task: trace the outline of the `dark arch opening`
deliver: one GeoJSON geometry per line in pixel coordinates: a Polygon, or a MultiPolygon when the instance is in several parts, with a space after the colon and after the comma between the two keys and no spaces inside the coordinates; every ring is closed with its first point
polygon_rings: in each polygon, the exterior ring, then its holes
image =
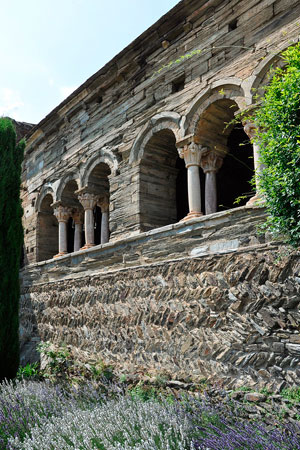
{"type": "Polygon", "coordinates": [[[38,221],[37,228],[38,226],[37,241],[37,261],[42,261],[53,258],[58,252],[58,223],[56,218],[53,213],[53,208],[50,206],[53,202],[53,198],[51,194],[47,194],[43,199],[41,203],[40,210],[38,214],[38,221]]]}
{"type": "MultiPolygon", "coordinates": [[[[68,181],[63,190],[61,196],[61,201],[63,205],[69,208],[74,212],[77,210],[83,210],[82,206],[79,201],[77,196],[75,193],[78,189],[77,181],[73,180],[68,181]]],[[[74,250],[75,224],[72,217],[69,217],[67,224],[67,252],[71,254],[74,250]]]]}
{"type": "Polygon", "coordinates": [[[188,212],[186,169],[183,160],[180,160],[176,146],[176,138],[171,130],[165,129],[154,134],[146,145],[140,168],[140,217],[141,231],[145,231],[174,223],[182,219],[188,212]]]}
{"type": "MultiPolygon", "coordinates": [[[[91,172],[88,179],[88,187],[90,191],[94,193],[101,198],[101,197],[106,198],[109,202],[109,193],[110,189],[109,184],[109,178],[108,178],[111,173],[110,167],[105,163],[99,163],[91,172]]],[[[101,212],[101,202],[95,206],[93,211],[94,217],[94,241],[95,245],[99,245],[101,242],[102,210],[101,212]]]]}
{"type": "Polygon", "coordinates": [[[244,131],[242,123],[237,123],[230,133],[227,142],[228,152],[225,157],[221,168],[217,176],[218,206],[219,211],[245,205],[246,203],[254,193],[250,182],[253,176],[254,170],[253,149],[248,137],[244,131]]]}
{"type": "Polygon", "coordinates": [[[74,222],[72,217],[70,217],[67,223],[67,251],[68,253],[72,253],[74,250],[74,235],[75,231],[74,222]]]}
{"type": "MultiPolygon", "coordinates": [[[[217,174],[217,210],[220,211],[244,205],[251,196],[252,189],[250,182],[254,173],[253,154],[253,149],[248,137],[244,131],[241,123],[233,124],[235,113],[238,109],[236,102],[230,99],[225,98],[216,101],[208,106],[201,116],[197,127],[196,134],[201,145],[206,146],[210,149],[224,156],[223,163],[217,174]],[[239,203],[236,203],[236,199],[245,196],[239,203]]],[[[201,183],[202,195],[204,191],[203,183],[201,183]]]]}
{"type": "Polygon", "coordinates": [[[176,198],[177,218],[177,222],[186,217],[189,212],[188,199],[187,176],[187,172],[183,158],[177,157],[176,163],[176,167],[178,170],[176,181],[176,198]]]}

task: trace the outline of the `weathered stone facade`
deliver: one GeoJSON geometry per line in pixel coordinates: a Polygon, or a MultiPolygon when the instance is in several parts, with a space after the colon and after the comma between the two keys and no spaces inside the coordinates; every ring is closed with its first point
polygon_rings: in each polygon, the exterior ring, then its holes
{"type": "Polygon", "coordinates": [[[23,273],[23,294],[21,298],[23,355],[24,361],[32,356],[32,351],[39,340],[70,344],[78,358],[85,360],[101,358],[119,370],[129,374],[140,373],[160,374],[166,372],[181,380],[206,378],[229,385],[254,384],[278,386],[284,381],[294,385],[299,375],[300,347],[299,323],[300,283],[300,255],[288,253],[286,248],[266,239],[265,235],[257,234],[256,228],[264,216],[261,208],[250,211],[241,208],[169,227],[122,240],[116,245],[111,244],[66,256],[52,263],[38,263],[23,273]]]}
{"type": "Polygon", "coordinates": [[[95,352],[121,366],[120,351],[125,352],[124,363],[135,370],[154,366],[186,375],[212,374],[226,380],[234,376],[243,380],[272,376],[271,367],[289,368],[285,375],[292,383],[298,364],[297,329],[291,318],[296,316],[299,268],[296,255],[285,262],[285,269],[278,263],[277,244],[266,243],[262,237],[256,236],[255,224],[261,220],[262,210],[252,206],[259,197],[259,192],[252,192],[249,183],[254,168],[259,175],[259,146],[251,146],[252,123],[229,125],[237,112],[253,107],[256,93],[267,81],[267,73],[271,65],[281,64],[280,51],[298,40],[300,1],[285,0],[182,1],[67,98],[29,133],[23,176],[23,191],[26,267],[22,272],[22,343],[26,360],[26,347],[32,348],[32,338],[71,342],[81,352],[95,352]],[[248,207],[234,210],[234,199],[245,193],[248,207]]]}

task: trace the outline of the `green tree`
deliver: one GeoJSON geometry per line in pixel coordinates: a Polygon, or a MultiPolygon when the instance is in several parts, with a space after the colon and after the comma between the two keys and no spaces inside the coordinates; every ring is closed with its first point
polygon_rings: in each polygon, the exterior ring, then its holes
{"type": "Polygon", "coordinates": [[[0,380],[5,378],[9,379],[15,377],[19,363],[19,340],[18,336],[19,322],[18,316],[19,308],[19,271],[20,257],[23,239],[22,216],[22,210],[20,196],[21,172],[21,165],[23,157],[25,142],[16,143],[16,133],[13,124],[9,119],[1,118],[0,121],[0,380]]]}
{"type": "Polygon", "coordinates": [[[265,88],[265,93],[260,106],[254,114],[254,121],[258,127],[258,131],[254,140],[258,142],[260,147],[260,161],[264,167],[259,178],[260,190],[264,196],[268,214],[267,227],[276,235],[285,235],[288,243],[294,246],[298,246],[300,242],[300,44],[288,48],[281,55],[286,65],[273,71],[271,81],[265,88]]]}

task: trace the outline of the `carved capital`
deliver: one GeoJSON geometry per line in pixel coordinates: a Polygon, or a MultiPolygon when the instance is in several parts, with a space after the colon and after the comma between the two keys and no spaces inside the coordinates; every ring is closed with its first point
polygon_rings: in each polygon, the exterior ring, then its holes
{"type": "Polygon", "coordinates": [[[244,130],[247,135],[251,140],[255,137],[257,129],[256,125],[252,122],[246,122],[244,125],[244,130]]]}
{"type": "Polygon", "coordinates": [[[74,221],[75,224],[83,224],[83,212],[79,210],[75,210],[72,215],[72,217],[74,221]]]}
{"type": "Polygon", "coordinates": [[[94,194],[86,192],[78,194],[78,199],[79,201],[82,205],[85,211],[86,210],[93,209],[97,202],[97,196],[94,194]]]}
{"type": "Polygon", "coordinates": [[[69,219],[71,215],[71,210],[70,208],[60,205],[54,208],[54,214],[59,222],[68,222],[69,219]]]}
{"type": "Polygon", "coordinates": [[[217,152],[213,151],[206,150],[206,151],[202,153],[201,158],[200,164],[202,169],[203,169],[204,173],[210,173],[208,172],[216,173],[221,167],[223,163],[223,159],[217,152]]]}
{"type": "Polygon", "coordinates": [[[104,197],[99,197],[97,204],[101,209],[101,212],[104,213],[108,212],[109,210],[109,200],[107,196],[102,196],[104,197]]]}
{"type": "Polygon", "coordinates": [[[186,167],[195,166],[200,166],[201,156],[204,151],[207,151],[207,148],[201,146],[201,145],[194,143],[196,142],[192,142],[182,147],[179,148],[178,151],[180,158],[184,159],[186,167]]]}

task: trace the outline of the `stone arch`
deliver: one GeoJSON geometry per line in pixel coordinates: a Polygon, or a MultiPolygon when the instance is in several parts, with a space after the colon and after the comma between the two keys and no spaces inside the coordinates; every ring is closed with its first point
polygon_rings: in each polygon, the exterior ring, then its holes
{"type": "MultiPolygon", "coordinates": [[[[60,201],[63,206],[69,208],[70,212],[70,216],[68,219],[66,227],[67,227],[66,235],[67,237],[67,252],[71,254],[74,250],[75,244],[75,222],[74,217],[82,215],[83,217],[83,208],[78,198],[77,192],[79,188],[79,182],[78,177],[76,180],[76,174],[69,174],[68,176],[64,177],[58,189],[57,194],[57,200],[60,201]]],[[[83,240],[83,236],[81,236],[81,243],[83,240]]]]}
{"type": "MultiPolygon", "coordinates": [[[[266,85],[270,80],[269,72],[271,68],[284,67],[285,63],[281,57],[281,53],[293,44],[290,42],[286,43],[285,41],[279,50],[271,53],[262,60],[254,70],[251,77],[244,82],[246,94],[250,101],[252,105],[254,96],[258,93],[263,95],[263,91],[262,87],[266,85]]],[[[296,44],[296,42],[293,43],[296,44]]]]}
{"type": "Polygon", "coordinates": [[[92,233],[93,235],[93,244],[97,245],[99,244],[103,244],[109,241],[110,231],[109,215],[110,203],[110,187],[111,175],[116,175],[117,171],[117,166],[111,164],[111,160],[102,156],[100,157],[94,158],[87,166],[83,182],[84,184],[82,190],[96,199],[93,210],[93,222],[94,224],[92,233]]]}
{"type": "Polygon", "coordinates": [[[144,136],[141,159],[138,159],[139,163],[139,205],[140,227],[141,231],[145,231],[174,223],[181,219],[188,213],[187,194],[187,186],[186,171],[184,161],[180,159],[176,146],[178,135],[175,135],[173,127],[166,129],[166,121],[155,126],[144,136]]]}
{"type": "Polygon", "coordinates": [[[52,204],[53,204],[54,198],[53,190],[49,188],[45,188],[44,194],[38,198],[39,202],[37,205],[37,209],[38,213],[37,218],[37,261],[42,261],[53,258],[58,252],[58,223],[56,218],[54,215],[52,204]]]}
{"type": "Polygon", "coordinates": [[[56,191],[56,201],[61,201],[62,199],[62,194],[68,184],[69,183],[73,181],[77,184],[77,189],[81,188],[80,187],[80,180],[79,175],[73,172],[64,176],[61,180],[56,191]]]}
{"type": "Polygon", "coordinates": [[[106,149],[101,149],[99,152],[88,160],[83,169],[83,172],[81,178],[81,187],[85,187],[87,185],[90,175],[95,168],[97,166],[102,163],[107,165],[110,169],[111,173],[113,176],[117,175],[118,169],[118,161],[116,157],[110,150],[106,149]]]}
{"type": "Polygon", "coordinates": [[[52,197],[54,203],[56,200],[56,198],[54,190],[50,184],[51,183],[46,183],[42,188],[38,196],[35,204],[35,208],[36,212],[40,212],[42,203],[44,198],[47,194],[50,194],[52,197]]]}
{"type": "Polygon", "coordinates": [[[177,142],[181,139],[181,134],[180,125],[181,117],[178,113],[169,111],[167,112],[163,112],[153,116],[150,120],[142,129],[135,140],[130,153],[129,164],[142,159],[144,154],[146,144],[147,144],[153,135],[163,130],[171,130],[174,134],[177,142]]]}
{"type": "Polygon", "coordinates": [[[199,94],[187,110],[185,117],[182,122],[181,133],[184,135],[195,135],[198,123],[201,116],[209,106],[219,100],[227,100],[234,101],[240,110],[244,109],[246,105],[246,101],[243,88],[241,86],[241,80],[234,78],[225,78],[214,83],[199,94]]]}
{"type": "Polygon", "coordinates": [[[267,57],[258,65],[254,71],[249,84],[249,97],[251,100],[251,104],[254,103],[254,96],[258,94],[263,96],[264,89],[262,87],[268,84],[271,78],[269,74],[271,68],[283,67],[285,64],[283,60],[279,54],[272,54],[267,57]]]}
{"type": "MultiPolygon", "coordinates": [[[[195,141],[202,146],[207,148],[205,156],[201,161],[201,166],[206,175],[206,180],[211,179],[211,173],[216,174],[217,198],[217,210],[229,209],[238,206],[234,203],[239,196],[251,196],[252,192],[250,183],[253,173],[253,149],[248,137],[245,133],[242,123],[233,122],[236,113],[239,109],[236,99],[223,96],[214,95],[209,97],[208,101],[204,102],[194,116],[198,120],[193,123],[192,131],[195,141]]],[[[205,212],[210,214],[214,210],[209,203],[208,199],[211,195],[208,185],[206,185],[205,192],[205,212]]],[[[248,198],[244,197],[244,204],[248,198]]]]}

